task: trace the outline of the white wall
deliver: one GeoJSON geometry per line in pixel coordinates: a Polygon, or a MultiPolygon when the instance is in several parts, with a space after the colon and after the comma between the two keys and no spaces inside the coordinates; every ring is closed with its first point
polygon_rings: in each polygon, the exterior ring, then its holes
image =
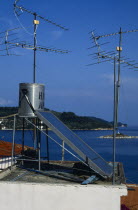
{"type": "Polygon", "coordinates": [[[0,158],[0,169],[5,169],[9,167],[10,165],[11,167],[11,157],[2,157],[4,158],[0,158]]]}
{"type": "MultiPolygon", "coordinates": [[[[5,169],[11,166],[12,164],[12,157],[8,156],[10,157],[6,157],[0,158],[0,169],[5,169]]],[[[16,161],[17,158],[15,156],[14,160],[13,158],[14,164],[18,161],[16,161]]]]}
{"type": "Polygon", "coordinates": [[[4,182],[0,182],[0,210],[7,210],[11,209],[16,210],[120,210],[120,196],[127,194],[126,186],[117,186],[113,187],[111,186],[89,185],[85,186],[79,185],[72,185],[40,184],[23,183],[9,182],[11,183],[4,182]]]}

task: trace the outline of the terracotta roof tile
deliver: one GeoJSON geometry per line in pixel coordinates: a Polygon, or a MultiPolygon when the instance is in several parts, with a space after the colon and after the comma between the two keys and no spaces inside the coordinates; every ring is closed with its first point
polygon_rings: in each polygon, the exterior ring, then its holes
{"type": "Polygon", "coordinates": [[[128,195],[126,196],[122,196],[121,199],[121,204],[124,204],[128,209],[133,210],[138,210],[138,185],[126,185],[130,188],[132,188],[135,190],[133,191],[128,191],[128,195]]]}
{"type": "MultiPolygon", "coordinates": [[[[11,156],[12,148],[12,143],[11,142],[7,142],[2,140],[0,140],[0,156],[11,156]]],[[[18,155],[16,154],[21,154],[22,149],[22,145],[20,144],[15,144],[15,154],[18,155]]],[[[26,151],[26,149],[31,147],[25,146],[24,148],[26,151]]]]}

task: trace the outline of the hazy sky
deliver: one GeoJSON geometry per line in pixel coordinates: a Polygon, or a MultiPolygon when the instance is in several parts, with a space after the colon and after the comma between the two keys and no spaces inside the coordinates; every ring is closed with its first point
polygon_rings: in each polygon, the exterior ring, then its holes
{"type": "MultiPolygon", "coordinates": [[[[107,34],[114,32],[118,32],[121,26],[123,31],[129,30],[138,29],[138,0],[103,0],[96,1],[90,0],[38,0],[20,0],[18,4],[47,18],[57,23],[67,27],[70,31],[64,31],[40,19],[40,24],[37,29],[37,43],[42,46],[66,49],[72,51],[68,54],[60,54],[40,52],[37,53],[37,82],[45,84],[46,88],[46,93],[45,106],[53,110],[60,111],[70,111],[74,112],[78,115],[93,116],[102,118],[106,120],[112,121],[113,117],[113,64],[109,62],[87,67],[86,65],[95,62],[89,54],[97,52],[95,48],[88,50],[92,45],[89,32],[94,30],[97,35],[107,34]]],[[[17,48],[9,51],[10,53],[19,55],[21,56],[0,56],[1,71],[0,88],[0,106],[18,106],[18,87],[20,82],[27,82],[31,83],[33,80],[33,51],[17,48]]],[[[120,94],[119,121],[125,122],[131,125],[138,125],[138,96],[137,92],[138,88],[138,72],[131,69],[125,68],[121,66],[121,87],[120,94]]],[[[20,22],[26,29],[17,30],[13,38],[18,38],[18,41],[25,41],[29,43],[33,43],[33,16],[24,12],[19,16],[17,21],[13,9],[14,0],[0,0],[0,16],[1,32],[16,27],[21,27],[20,22]]],[[[124,34],[122,38],[122,48],[123,46],[122,56],[138,61],[138,33],[132,33],[124,34]]],[[[119,36],[113,36],[113,37],[101,39],[99,43],[109,42],[109,44],[101,46],[101,50],[113,51],[118,45],[119,36]]],[[[0,55],[6,54],[6,51],[0,51],[0,55]]],[[[5,45],[0,45],[1,50],[5,49],[5,45]]],[[[1,44],[3,40],[1,33],[0,40],[1,44]]]]}

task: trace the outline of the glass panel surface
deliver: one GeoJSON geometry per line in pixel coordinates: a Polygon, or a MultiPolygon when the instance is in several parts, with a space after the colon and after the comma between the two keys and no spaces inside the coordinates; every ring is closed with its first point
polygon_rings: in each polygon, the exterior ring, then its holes
{"type": "Polygon", "coordinates": [[[74,133],[63,123],[53,114],[50,112],[40,112],[36,111],[36,114],[40,120],[42,120],[45,124],[49,123],[49,128],[51,125],[51,129],[54,127],[53,133],[54,131],[58,136],[63,137],[64,135],[64,140],[71,148],[72,149],[79,155],[82,153],[87,157],[90,162],[95,163],[93,164],[89,164],[93,170],[97,171],[98,172],[102,171],[105,175],[109,175],[109,177],[112,173],[112,166],[111,166],[97,153],[88,145],[79,137],[74,133]],[[77,150],[78,148],[81,152],[80,154],[77,150]],[[94,164],[97,166],[98,167],[94,167],[94,164]],[[99,171],[96,170],[99,168],[99,171]],[[71,144],[69,145],[69,143],[73,143],[71,144]]]}

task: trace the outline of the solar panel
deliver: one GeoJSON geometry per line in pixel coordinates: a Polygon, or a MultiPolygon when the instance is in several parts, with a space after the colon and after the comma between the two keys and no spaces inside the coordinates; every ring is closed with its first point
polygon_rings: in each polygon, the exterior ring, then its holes
{"type": "Polygon", "coordinates": [[[97,153],[87,144],[79,137],[74,133],[62,122],[53,114],[51,112],[47,112],[37,111],[35,113],[38,118],[45,124],[61,139],[85,161],[90,168],[99,174],[103,177],[110,177],[112,174],[112,166],[108,163],[97,153]]]}

